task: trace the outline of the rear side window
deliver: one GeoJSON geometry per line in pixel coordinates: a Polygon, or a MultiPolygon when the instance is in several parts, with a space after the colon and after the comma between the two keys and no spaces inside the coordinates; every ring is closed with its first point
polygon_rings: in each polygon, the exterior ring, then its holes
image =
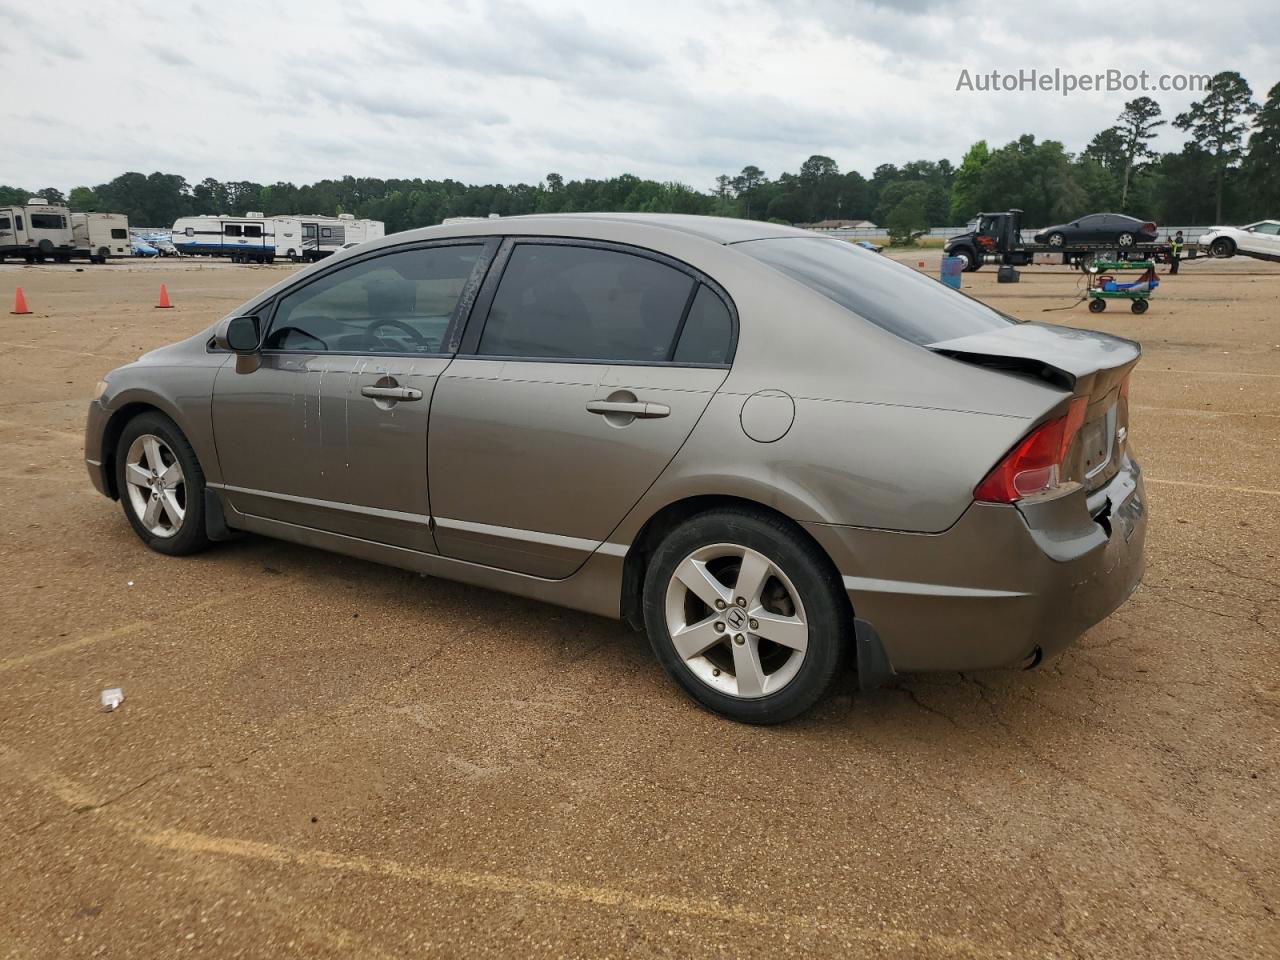
{"type": "Polygon", "coordinates": [[[122,240],[127,238],[127,230],[120,228],[111,228],[110,233],[111,239],[122,240]]]}
{"type": "Polygon", "coordinates": [[[638,362],[666,362],[695,282],[689,275],[646,257],[597,248],[562,245],[520,244],[511,253],[478,345],[478,354],[492,356],[638,362]]]}
{"type": "Polygon", "coordinates": [[[692,364],[723,364],[727,362],[732,341],[732,322],[729,310],[721,298],[705,285],[700,285],[688,315],[673,357],[674,362],[692,364]]]}
{"type": "Polygon", "coordinates": [[[236,237],[242,236],[242,227],[238,224],[224,224],[224,235],[236,237]]]}
{"type": "Polygon", "coordinates": [[[914,343],[925,345],[1002,328],[1017,322],[948,286],[890,259],[837,239],[818,237],[789,237],[736,243],[734,248],[794,279],[868,321],[914,343]]]}

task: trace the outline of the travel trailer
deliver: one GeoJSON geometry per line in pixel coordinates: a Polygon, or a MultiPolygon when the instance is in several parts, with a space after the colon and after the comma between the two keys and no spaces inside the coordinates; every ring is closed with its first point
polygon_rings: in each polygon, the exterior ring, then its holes
{"type": "Polygon", "coordinates": [[[348,246],[385,236],[385,225],[381,221],[358,219],[349,214],[341,214],[336,217],[318,216],[275,217],[276,254],[295,260],[318,260],[348,246]]]}
{"type": "Polygon", "coordinates": [[[181,218],[174,223],[172,234],[173,243],[180,253],[228,256],[235,262],[271,262],[277,255],[296,261],[317,260],[341,249],[344,244],[382,237],[386,231],[382,221],[361,219],[345,214],[336,217],[314,216],[285,216],[266,218],[260,213],[249,212],[245,217],[205,216],[181,218]]]}
{"type": "Polygon", "coordinates": [[[131,246],[128,218],[124,214],[106,213],[70,213],[71,228],[73,236],[74,256],[86,258],[95,263],[105,263],[108,257],[130,256],[131,246]]]}
{"type": "Polygon", "coordinates": [[[223,215],[207,215],[179,218],[172,227],[172,242],[180,253],[220,256],[229,256],[233,262],[271,262],[276,253],[274,221],[263,217],[261,213],[250,212],[242,218],[223,215]]]}
{"type": "Polygon", "coordinates": [[[19,205],[0,207],[0,261],[6,257],[18,257],[30,262],[37,262],[48,258],[63,262],[70,260],[73,249],[73,238],[69,210],[66,206],[47,204],[43,198],[31,198],[25,206],[19,205]]]}

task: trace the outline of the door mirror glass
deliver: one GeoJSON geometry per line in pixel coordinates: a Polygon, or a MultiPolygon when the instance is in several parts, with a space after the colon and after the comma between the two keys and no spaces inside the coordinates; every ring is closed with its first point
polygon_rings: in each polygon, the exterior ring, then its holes
{"type": "Polygon", "coordinates": [[[258,316],[241,316],[230,319],[225,329],[225,348],[240,353],[254,353],[258,351],[261,338],[260,322],[258,316]]]}

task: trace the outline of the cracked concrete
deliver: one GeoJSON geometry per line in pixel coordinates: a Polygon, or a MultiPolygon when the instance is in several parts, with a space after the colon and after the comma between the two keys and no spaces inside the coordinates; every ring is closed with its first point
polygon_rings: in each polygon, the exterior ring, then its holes
{"type": "Polygon", "coordinates": [[[1169,279],[1146,315],[1042,312],[1073,295],[1077,274],[1029,268],[1018,287],[998,287],[988,271],[964,276],[966,290],[1024,318],[1094,326],[1143,340],[1131,437],[1152,484],[1147,581],[1124,607],[1039,671],[905,676],[866,696],[849,677],[807,718],[770,731],[729,725],[694,708],[661,675],[644,640],[616,623],[252,537],[182,561],[144,551],[114,505],[91,492],[79,457],[84,405],[99,374],[119,360],[194,332],[289,268],[252,269],[164,263],[94,269],[0,267],[0,282],[22,283],[37,315],[5,318],[0,380],[1,493],[0,726],[0,959],[105,957],[750,956],[1254,958],[1280,954],[1280,673],[1276,659],[1280,614],[1280,267],[1227,261],[1169,279]],[[103,687],[123,686],[125,704],[105,714],[96,699],[103,687]],[[150,307],[162,279],[178,307],[159,316],[150,307]]]}

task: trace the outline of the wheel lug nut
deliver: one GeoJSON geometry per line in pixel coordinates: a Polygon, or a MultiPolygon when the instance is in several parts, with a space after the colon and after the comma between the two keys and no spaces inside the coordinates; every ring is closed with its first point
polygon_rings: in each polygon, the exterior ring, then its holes
{"type": "Polygon", "coordinates": [[[759,622],[755,619],[751,619],[749,622],[750,629],[755,630],[759,628],[759,622]]]}
{"type": "Polygon", "coordinates": [[[714,668],[712,672],[714,677],[718,677],[721,675],[721,671],[717,668],[714,668]]]}
{"type": "Polygon", "coordinates": [[[726,625],[722,622],[718,621],[714,624],[714,628],[716,632],[724,632],[726,629],[726,625]]]}
{"type": "Polygon", "coordinates": [[[741,645],[745,643],[745,639],[744,635],[740,634],[735,634],[733,639],[735,644],[741,645]]]}
{"type": "Polygon", "coordinates": [[[747,603],[746,599],[743,597],[738,597],[736,600],[736,604],[740,607],[745,607],[747,603]]]}
{"type": "Polygon", "coordinates": [[[715,604],[717,609],[725,609],[727,605],[723,599],[717,599],[715,604]]]}

